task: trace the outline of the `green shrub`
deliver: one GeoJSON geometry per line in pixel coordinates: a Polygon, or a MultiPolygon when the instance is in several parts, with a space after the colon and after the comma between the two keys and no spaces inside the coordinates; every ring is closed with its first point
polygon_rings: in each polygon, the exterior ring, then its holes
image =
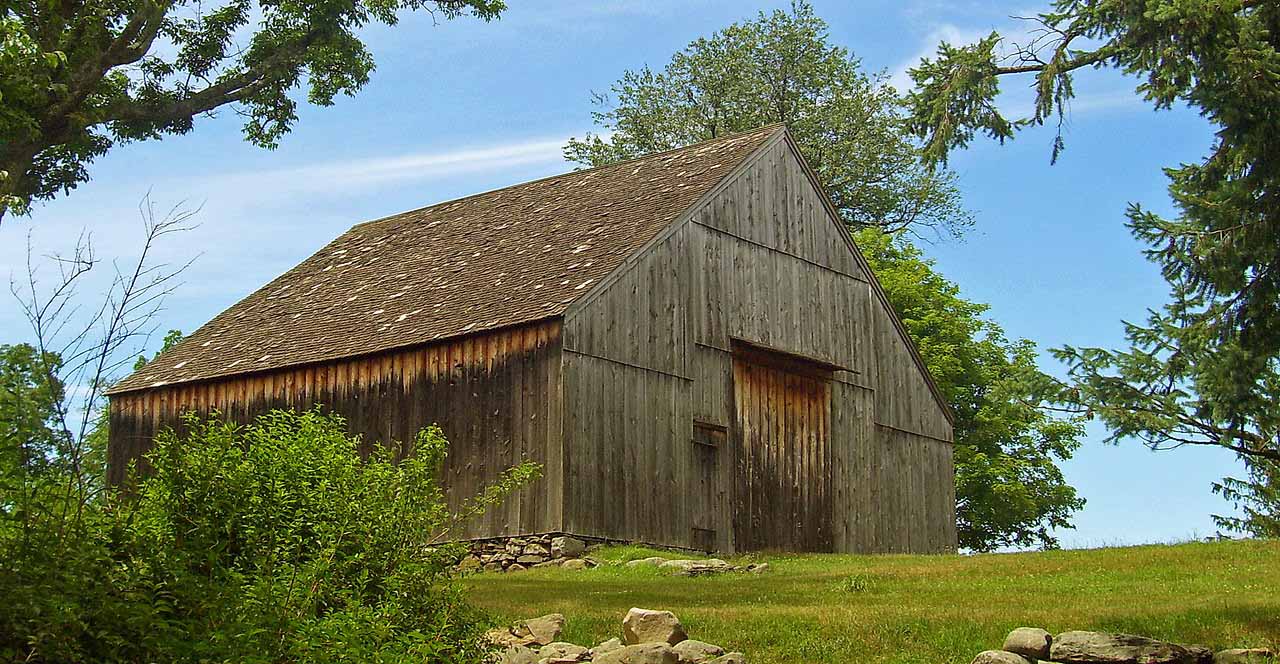
{"type": "Polygon", "coordinates": [[[349,661],[481,662],[480,618],[463,600],[449,570],[461,554],[459,547],[439,543],[459,521],[482,510],[536,475],[534,465],[516,466],[461,515],[448,512],[435,477],[448,445],[436,427],[419,432],[408,456],[392,445],[361,458],[341,419],[328,414],[275,411],[242,428],[217,420],[187,420],[187,434],[162,433],[149,457],[152,469],[131,493],[108,502],[77,505],[81,519],[58,519],[71,505],[60,505],[56,486],[38,490],[41,516],[9,517],[0,538],[4,569],[0,571],[0,657],[41,661],[220,661],[265,662],[349,661]]]}

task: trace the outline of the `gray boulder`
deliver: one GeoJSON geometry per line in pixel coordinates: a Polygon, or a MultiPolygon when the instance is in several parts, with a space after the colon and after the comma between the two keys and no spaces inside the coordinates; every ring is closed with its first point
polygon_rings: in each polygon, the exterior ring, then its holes
{"type": "Polygon", "coordinates": [[[586,544],[581,540],[572,537],[564,536],[553,538],[551,542],[551,551],[552,555],[558,557],[575,558],[580,556],[586,551],[586,544]]]}
{"type": "Polygon", "coordinates": [[[678,664],[679,660],[671,646],[665,643],[656,643],[653,642],[629,645],[593,657],[593,664],[678,664]]]}
{"type": "Polygon", "coordinates": [[[978,654],[972,662],[972,664],[1033,664],[1032,660],[1030,660],[1018,654],[1001,650],[988,650],[978,654]]]}
{"type": "Polygon", "coordinates": [[[1005,639],[1002,649],[1008,652],[1015,653],[1033,659],[1048,659],[1050,655],[1050,650],[1053,639],[1049,632],[1043,629],[1027,627],[1019,627],[1010,632],[1005,639]]]}
{"type": "Polygon", "coordinates": [[[745,664],[746,660],[744,654],[740,652],[731,652],[712,660],[711,664],[745,664]]]}
{"type": "Polygon", "coordinates": [[[571,659],[575,660],[582,659],[588,654],[589,650],[585,647],[566,642],[553,642],[541,647],[538,652],[538,657],[544,659],[571,659]]]}
{"type": "Polygon", "coordinates": [[[1229,649],[1220,651],[1213,656],[1213,664],[1261,664],[1268,663],[1274,658],[1274,654],[1271,650],[1263,648],[1249,648],[1247,649],[1229,649]]]}
{"type": "Polygon", "coordinates": [[[571,558],[559,564],[563,569],[573,570],[579,570],[586,569],[590,566],[586,561],[580,558],[571,558]]]}
{"type": "Polygon", "coordinates": [[[1068,631],[1054,637],[1050,650],[1050,660],[1067,664],[1196,664],[1196,657],[1182,646],[1135,635],[1080,631],[1068,631]]]}
{"type": "Polygon", "coordinates": [[[594,657],[593,658],[624,647],[624,645],[619,638],[612,638],[597,645],[590,650],[590,654],[594,657]]]}
{"type": "Polygon", "coordinates": [[[679,620],[672,612],[633,608],[628,611],[623,621],[623,640],[628,645],[648,643],[663,643],[674,645],[687,639],[687,635],[679,620]]]}
{"type": "Polygon", "coordinates": [[[660,569],[671,571],[683,576],[697,576],[717,574],[734,570],[735,568],[723,560],[715,559],[705,560],[669,560],[660,564],[660,569]]]}
{"type": "Polygon", "coordinates": [[[712,558],[704,560],[671,560],[665,561],[660,564],[660,568],[675,571],[684,571],[693,568],[722,569],[728,569],[732,567],[725,561],[712,558]]]}
{"type": "Polygon", "coordinates": [[[501,655],[499,659],[499,664],[537,664],[539,658],[532,650],[525,646],[516,644],[509,646],[501,655]]]}
{"type": "Polygon", "coordinates": [[[1198,664],[1213,664],[1214,652],[1210,648],[1203,646],[1182,644],[1192,657],[1192,661],[1198,664]]]}
{"type": "Polygon", "coordinates": [[[657,567],[666,562],[665,558],[655,556],[647,558],[628,561],[624,566],[628,568],[647,567],[657,567]]]}
{"type": "Polygon", "coordinates": [[[673,648],[681,664],[702,664],[710,662],[725,653],[724,649],[716,645],[692,639],[687,639],[676,644],[673,648]]]}

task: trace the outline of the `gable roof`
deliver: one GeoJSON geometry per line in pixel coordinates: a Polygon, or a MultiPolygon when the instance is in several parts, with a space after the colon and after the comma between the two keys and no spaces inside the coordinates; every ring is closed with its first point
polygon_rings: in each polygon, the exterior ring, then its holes
{"type": "Polygon", "coordinates": [[[558,316],[673,221],[783,127],[774,125],[612,165],[559,175],[358,224],[306,260],[226,310],[110,390],[116,393],[374,353],[558,316]]]}

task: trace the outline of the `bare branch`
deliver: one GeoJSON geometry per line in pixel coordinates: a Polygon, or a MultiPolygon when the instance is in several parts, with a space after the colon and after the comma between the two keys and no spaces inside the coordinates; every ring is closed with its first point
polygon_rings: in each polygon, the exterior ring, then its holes
{"type": "Polygon", "coordinates": [[[62,399],[54,405],[56,426],[70,448],[61,451],[70,470],[67,486],[67,508],[82,507],[100,484],[84,474],[85,444],[102,412],[103,393],[121,367],[137,356],[154,330],[154,320],[162,310],[165,299],[180,285],[179,278],[195,259],[173,266],[153,259],[162,238],[195,228],[191,221],[200,209],[185,209],[181,203],[159,216],[148,194],[138,206],[144,232],[140,254],[135,261],[125,264],[115,263],[111,284],[101,301],[90,309],[83,306],[79,292],[84,279],[99,265],[88,233],[81,233],[70,255],[46,256],[47,263],[56,267],[57,280],[48,289],[42,282],[29,237],[25,284],[11,276],[10,289],[28,321],[39,358],[41,376],[50,387],[61,384],[68,388],[62,399]]]}

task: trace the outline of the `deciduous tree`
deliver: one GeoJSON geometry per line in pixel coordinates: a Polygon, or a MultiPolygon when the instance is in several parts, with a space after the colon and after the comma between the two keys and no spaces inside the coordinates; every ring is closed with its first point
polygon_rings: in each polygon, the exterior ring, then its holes
{"type": "Polygon", "coordinates": [[[855,233],[855,239],[918,348],[931,373],[955,415],[955,463],[958,533],[961,547],[976,551],[988,551],[1003,547],[1057,547],[1056,529],[1071,528],[1071,516],[1085,504],[1065,479],[1058,464],[1069,459],[1080,444],[1083,431],[1079,417],[1056,417],[1036,392],[1047,377],[1037,369],[1035,344],[1027,340],[1009,340],[1000,325],[984,317],[988,306],[963,299],[957,286],[935,271],[933,263],[905,239],[868,229],[855,233]]]}
{"type": "Polygon", "coordinates": [[[647,67],[625,73],[612,87],[612,95],[593,94],[595,123],[607,134],[571,139],[565,149],[566,158],[591,167],[779,122],[786,122],[809,162],[824,181],[844,221],[853,226],[874,226],[893,231],[960,233],[972,220],[962,205],[952,172],[923,168],[917,147],[903,130],[898,96],[883,73],[868,75],[849,50],[829,43],[826,25],[807,2],[796,2],[789,13],[779,10],[729,27],[691,43],[657,73],[647,67]]]}
{"type": "Polygon", "coordinates": [[[308,102],[327,107],[338,94],[354,95],[368,81],[375,61],[358,34],[368,23],[396,24],[400,11],[423,10],[448,20],[468,13],[485,20],[496,18],[505,7],[503,0],[286,0],[282,2],[155,0],[91,0],[76,2],[19,0],[0,7],[0,219],[7,210],[25,212],[33,200],[51,199],[88,179],[88,164],[118,143],[190,132],[196,117],[231,104],[245,117],[244,136],[256,145],[273,148],[295,122],[297,103],[290,93],[305,86],[308,102]]]}

